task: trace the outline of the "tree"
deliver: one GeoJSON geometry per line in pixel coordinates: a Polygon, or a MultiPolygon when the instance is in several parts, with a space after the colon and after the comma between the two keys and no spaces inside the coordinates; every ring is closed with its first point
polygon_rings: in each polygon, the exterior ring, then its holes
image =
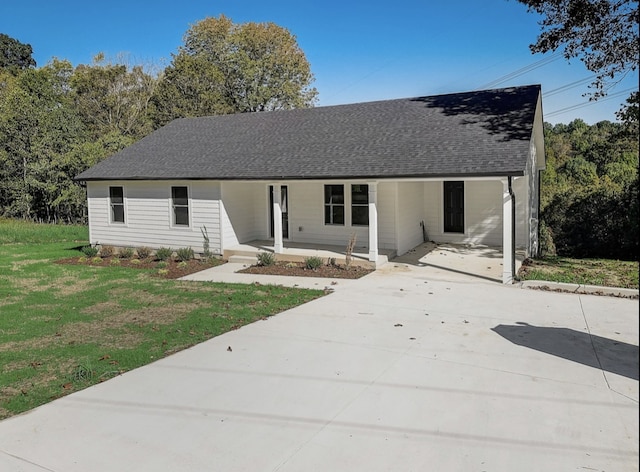
{"type": "Polygon", "coordinates": [[[558,254],[576,257],[606,257],[633,260],[638,260],[638,147],[636,138],[625,132],[625,124],[603,121],[590,126],[578,119],[568,124],[545,125],[545,147],[547,155],[547,169],[542,173],[541,192],[541,228],[546,228],[544,243],[547,250],[554,247],[558,254]]]}
{"type": "Polygon", "coordinates": [[[155,108],[154,119],[158,126],[178,117],[210,115],[298,108],[314,106],[317,90],[310,87],[313,79],[309,64],[294,35],[284,28],[271,23],[254,23],[236,24],[222,14],[219,18],[209,17],[191,26],[185,34],[184,43],[165,70],[153,99],[155,108]]]}
{"type": "Polygon", "coordinates": [[[74,70],[70,83],[73,90],[73,98],[78,112],[88,126],[93,140],[106,134],[115,133],[138,139],[152,131],[148,112],[150,101],[158,80],[144,71],[141,65],[130,67],[125,64],[107,62],[103,54],[98,54],[94,59],[93,65],[80,65],[74,70]]]}
{"type": "Polygon", "coordinates": [[[534,11],[543,16],[540,23],[542,30],[535,43],[530,46],[532,53],[554,51],[563,46],[565,59],[580,58],[588,70],[597,74],[591,86],[595,91],[591,93],[593,99],[597,99],[606,95],[609,88],[628,73],[638,67],[639,48],[638,35],[638,0],[517,0],[527,6],[529,11],[534,11]]]}
{"type": "Polygon", "coordinates": [[[56,221],[61,218],[68,220],[70,215],[59,215],[55,202],[68,186],[74,185],[70,176],[63,173],[57,164],[61,156],[70,151],[83,136],[83,124],[73,108],[70,97],[69,78],[73,69],[69,62],[55,60],[44,68],[23,70],[14,80],[6,82],[7,86],[0,91],[0,191],[0,210],[2,215],[47,221],[56,221]]]}
{"type": "Polygon", "coordinates": [[[32,47],[28,44],[24,44],[17,40],[5,34],[0,33],[0,69],[5,69],[10,71],[15,74],[18,71],[34,67],[36,66],[36,62],[32,57],[32,47]]]}

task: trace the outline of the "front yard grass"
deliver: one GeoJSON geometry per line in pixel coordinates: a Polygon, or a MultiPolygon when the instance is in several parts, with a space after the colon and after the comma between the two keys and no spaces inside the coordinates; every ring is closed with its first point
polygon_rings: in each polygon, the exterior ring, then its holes
{"type": "Polygon", "coordinates": [[[557,256],[548,256],[538,259],[528,259],[523,264],[518,275],[521,280],[539,280],[551,282],[556,282],[591,285],[610,287],[638,289],[639,285],[639,263],[635,261],[622,261],[602,259],[575,259],[557,256]]]}
{"type": "Polygon", "coordinates": [[[219,284],[203,282],[189,282],[157,278],[152,271],[114,266],[61,265],[53,262],[59,259],[81,255],[77,249],[88,242],[75,239],[86,235],[86,228],[56,229],[55,238],[65,242],[50,242],[48,237],[29,236],[30,244],[14,243],[32,230],[12,227],[10,236],[4,222],[0,222],[0,378],[0,419],[23,412],[75,391],[103,381],[221,334],[322,296],[322,291],[296,289],[266,285],[219,284]]]}

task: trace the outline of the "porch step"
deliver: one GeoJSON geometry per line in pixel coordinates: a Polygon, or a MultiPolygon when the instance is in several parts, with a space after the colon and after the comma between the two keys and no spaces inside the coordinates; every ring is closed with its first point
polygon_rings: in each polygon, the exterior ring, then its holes
{"type": "Polygon", "coordinates": [[[252,265],[256,263],[257,259],[255,255],[251,256],[247,255],[237,254],[236,255],[232,255],[228,258],[228,262],[233,263],[239,263],[248,265],[252,265]]]}

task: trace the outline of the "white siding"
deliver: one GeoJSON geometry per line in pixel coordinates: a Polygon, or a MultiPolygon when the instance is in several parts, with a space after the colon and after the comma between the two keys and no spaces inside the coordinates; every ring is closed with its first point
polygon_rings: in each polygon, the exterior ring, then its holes
{"type": "Polygon", "coordinates": [[[515,243],[517,248],[527,248],[529,244],[529,233],[530,223],[529,218],[530,210],[529,206],[530,202],[528,195],[528,188],[530,181],[529,176],[526,176],[513,179],[512,186],[516,201],[516,219],[515,217],[516,232],[515,243]]]}
{"type": "Polygon", "coordinates": [[[380,249],[389,249],[397,252],[397,217],[396,206],[398,186],[399,184],[395,182],[383,182],[378,184],[377,208],[378,212],[378,245],[380,249]]]}
{"type": "Polygon", "coordinates": [[[442,182],[438,181],[428,181],[424,183],[424,214],[423,218],[427,235],[430,240],[438,242],[443,241],[442,237],[443,217],[443,189],[442,182]]]}
{"type": "Polygon", "coordinates": [[[423,242],[423,237],[422,228],[420,224],[424,219],[424,210],[425,200],[424,183],[420,182],[403,182],[398,184],[396,211],[397,217],[397,254],[400,256],[423,242]]]}
{"type": "Polygon", "coordinates": [[[219,183],[204,181],[160,181],[156,182],[146,181],[121,181],[117,182],[88,182],[87,187],[91,244],[105,244],[123,247],[134,247],[147,246],[152,248],[167,247],[177,248],[184,247],[191,247],[197,252],[202,252],[204,240],[201,230],[206,227],[210,241],[210,250],[215,253],[220,253],[219,183]],[[172,186],[187,186],[189,190],[189,211],[190,225],[186,227],[176,227],[171,225],[170,199],[172,186]],[[125,201],[125,224],[111,223],[109,216],[109,186],[123,186],[125,201]]]}
{"type": "Polygon", "coordinates": [[[503,188],[502,182],[497,180],[488,181],[465,181],[465,234],[464,243],[473,244],[480,244],[493,247],[502,246],[502,222],[503,200],[502,196],[503,188]]]}
{"type": "Polygon", "coordinates": [[[499,248],[502,244],[502,183],[498,180],[477,180],[475,181],[465,181],[464,194],[465,228],[463,233],[447,233],[443,232],[444,222],[443,182],[425,182],[425,213],[424,218],[429,238],[434,241],[464,244],[484,245],[499,248]]]}
{"type": "Polygon", "coordinates": [[[221,214],[222,222],[223,248],[228,248],[235,245],[257,239],[267,238],[268,232],[262,227],[267,218],[263,214],[268,211],[268,186],[263,183],[231,182],[224,182],[221,184],[222,196],[221,214]]]}

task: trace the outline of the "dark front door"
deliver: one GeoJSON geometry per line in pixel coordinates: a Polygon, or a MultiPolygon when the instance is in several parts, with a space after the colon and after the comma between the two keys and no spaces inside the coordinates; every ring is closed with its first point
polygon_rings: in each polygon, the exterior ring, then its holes
{"type": "Polygon", "coordinates": [[[444,232],[464,233],[464,181],[444,181],[444,232]]]}
{"type": "MultiPolygon", "coordinates": [[[[288,195],[288,186],[281,186],[281,199],[282,221],[282,235],[284,239],[288,238],[289,231],[288,216],[288,206],[289,202],[288,195]]],[[[270,198],[270,237],[274,237],[274,230],[273,207],[274,202],[273,193],[273,186],[270,186],[269,192],[270,198]]]]}

